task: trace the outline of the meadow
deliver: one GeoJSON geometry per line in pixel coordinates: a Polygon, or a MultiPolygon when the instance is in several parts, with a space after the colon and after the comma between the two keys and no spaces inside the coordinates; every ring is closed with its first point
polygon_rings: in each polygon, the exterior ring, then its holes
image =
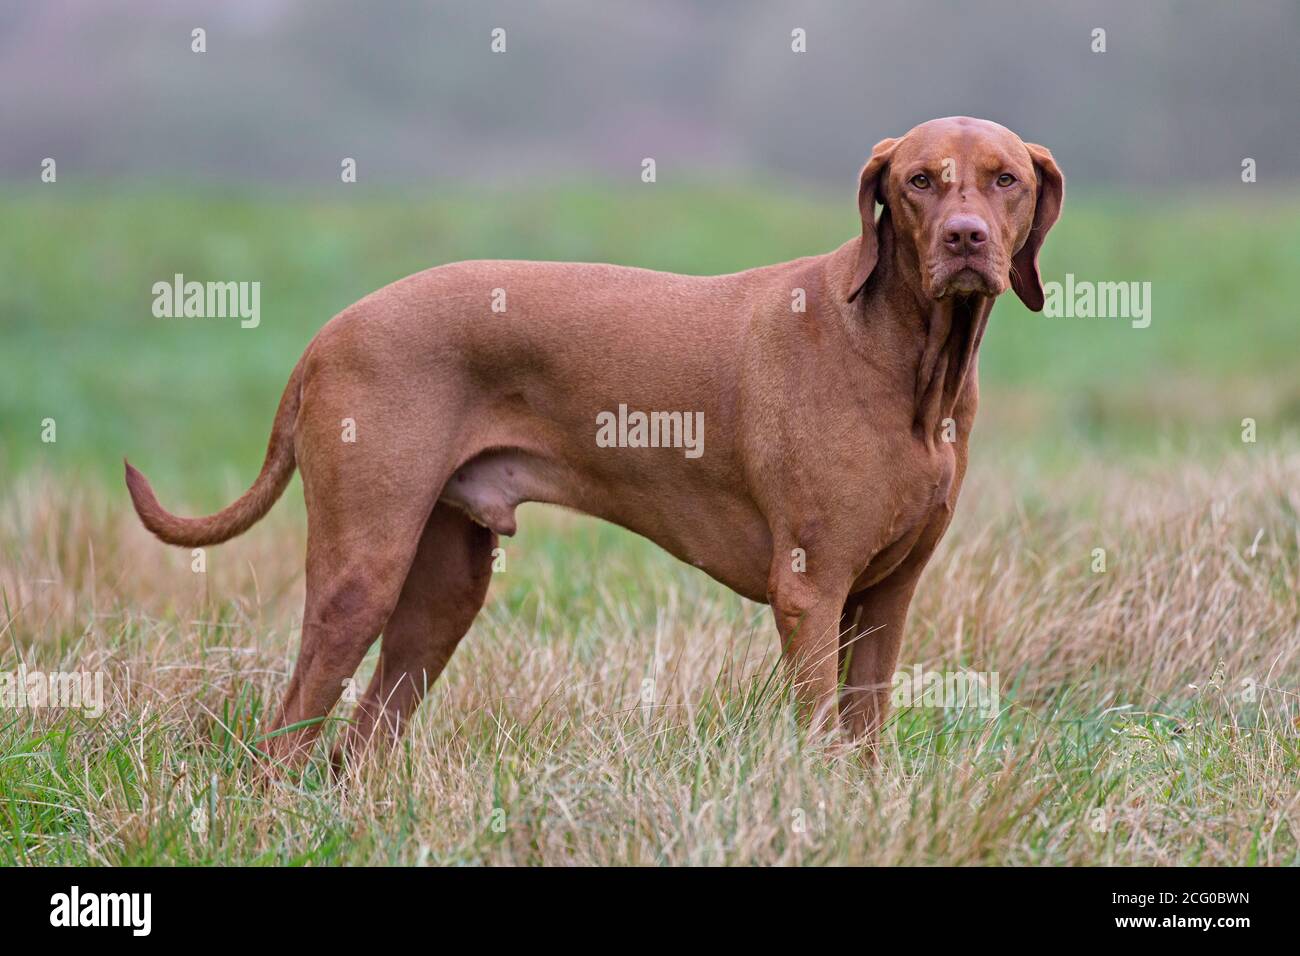
{"type": "Polygon", "coordinates": [[[968,706],[898,708],[876,767],[808,738],[793,718],[769,614],[619,528],[528,505],[486,607],[397,751],[331,781],[322,749],[301,777],[255,787],[247,749],[285,684],[296,650],[306,524],[297,480],[270,516],[239,540],[208,551],[205,574],[139,528],[120,480],[124,454],[150,476],[164,504],[187,514],[228,502],[255,476],[283,382],[314,331],[335,312],[387,282],[436,263],[478,257],[602,260],[694,273],[724,272],[833,249],[857,228],[851,202],[772,186],[701,181],[683,186],[558,183],[542,191],[470,189],[415,198],[356,190],[342,198],[135,186],[7,192],[0,244],[0,671],[100,671],[107,695],[102,716],[48,708],[0,708],[0,863],[1091,864],[1300,864],[1300,598],[1300,350],[1299,195],[1108,197],[1073,192],[1044,252],[1043,277],[1152,282],[1153,323],[1136,330],[1124,319],[1047,319],[1003,298],[981,349],[981,406],[958,517],[917,591],[901,666],[998,673],[1001,701],[992,716],[968,706]],[[262,323],[153,317],[151,285],[172,277],[260,280],[262,323]]]}

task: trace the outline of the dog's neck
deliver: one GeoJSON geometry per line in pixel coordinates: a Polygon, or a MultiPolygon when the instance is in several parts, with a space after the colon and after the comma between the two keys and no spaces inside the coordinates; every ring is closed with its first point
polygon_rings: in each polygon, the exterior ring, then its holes
{"type": "Polygon", "coordinates": [[[955,418],[955,408],[968,380],[974,376],[977,352],[993,303],[992,297],[980,295],[957,299],[951,295],[931,304],[927,313],[920,311],[925,330],[924,344],[917,365],[915,384],[913,427],[930,445],[939,437],[947,419],[955,418]]]}
{"type": "Polygon", "coordinates": [[[957,405],[965,389],[975,383],[978,350],[995,298],[979,294],[961,297],[950,295],[936,301],[925,296],[919,286],[919,264],[909,260],[909,253],[892,241],[892,230],[882,229],[884,236],[876,269],[851,313],[864,324],[869,340],[875,331],[912,376],[913,432],[931,448],[939,440],[953,440],[957,405]],[[946,426],[949,419],[954,419],[954,426],[946,426]]]}

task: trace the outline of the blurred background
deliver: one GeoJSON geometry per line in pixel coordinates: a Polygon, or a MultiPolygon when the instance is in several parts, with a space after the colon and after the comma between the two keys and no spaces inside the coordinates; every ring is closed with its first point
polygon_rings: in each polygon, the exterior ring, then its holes
{"type": "Polygon", "coordinates": [[[965,113],[995,120],[1052,149],[1069,180],[1066,212],[1044,249],[1043,278],[1152,283],[1152,326],[1136,330],[1124,319],[1054,319],[1028,313],[1012,296],[998,304],[981,356],[983,405],[974,444],[1024,469],[1072,467],[1083,454],[1212,455],[1240,446],[1241,419],[1256,418],[1260,443],[1292,442],[1300,420],[1300,125],[1298,119],[1300,4],[1265,0],[1238,7],[1208,0],[1070,5],[1011,2],[757,2],[365,4],[298,0],[0,2],[0,476],[35,467],[117,479],[124,453],[154,478],[166,503],[216,505],[255,474],[279,393],[302,348],[331,315],[378,287],[419,269],[470,257],[601,260],[692,273],[725,272],[831,250],[856,232],[855,174],[874,143],[932,117],[965,113]],[[261,326],[242,330],[234,319],[155,319],[151,286],[178,273],[189,279],[261,282],[261,326]],[[340,182],[342,158],[357,160],[357,183],[340,182]],[[641,182],[643,158],[657,160],[657,183],[641,182]],[[57,421],[57,443],[40,441],[43,419],[57,421]],[[1255,159],[1259,181],[1242,183],[1243,158],[1255,159]],[[193,28],[206,30],[206,53],[191,52],[193,28]],[[807,53],[791,52],[793,29],[805,29],[807,53]],[[492,29],[505,29],[505,53],[491,52],[492,29]],[[41,181],[44,159],[57,161],[57,182],[41,181]],[[1105,53],[1093,52],[1095,28],[1105,29],[1105,53]]]}

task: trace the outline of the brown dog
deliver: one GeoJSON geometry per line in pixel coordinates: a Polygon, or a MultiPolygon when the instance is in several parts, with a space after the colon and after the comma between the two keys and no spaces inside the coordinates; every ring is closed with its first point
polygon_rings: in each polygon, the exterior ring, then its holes
{"type": "Polygon", "coordinates": [[[829,254],[724,276],[696,277],[597,264],[479,261],[442,266],[399,280],[343,311],[319,332],[294,369],[280,403],[262,471],[248,492],[215,516],[184,520],[162,509],[145,478],[127,463],[126,482],[143,525],[165,542],[190,547],[217,543],[243,532],[267,512],[300,467],[309,521],[302,648],[276,726],[316,723],[269,739],[272,757],[301,758],[374,639],[383,631],[380,662],[346,740],[349,747],[396,736],[473,621],[486,595],[497,536],[515,532],[515,507],[526,500],[564,505],[637,531],[751,600],[770,603],[800,698],[817,723],[830,723],[839,703],[846,728],[872,741],[885,716],[906,614],[918,577],[950,521],[967,462],[967,442],[977,403],[976,354],[994,299],[1010,285],[1031,310],[1043,308],[1037,253],[1062,208],[1064,179],[1048,151],[989,121],[948,117],[877,144],[859,179],[861,235],[829,254]]]}

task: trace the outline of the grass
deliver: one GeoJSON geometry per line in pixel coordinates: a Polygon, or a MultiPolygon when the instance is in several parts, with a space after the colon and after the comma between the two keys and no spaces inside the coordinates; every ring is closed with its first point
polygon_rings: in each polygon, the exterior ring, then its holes
{"type": "Polygon", "coordinates": [[[302,523],[292,509],[279,510],[243,539],[211,552],[206,574],[193,574],[188,553],[159,548],[102,489],[33,475],[12,491],[0,519],[8,622],[0,670],[14,670],[20,648],[28,670],[102,670],[109,700],[102,718],[46,708],[12,712],[0,729],[0,860],[7,863],[208,864],[462,863],[693,864],[1294,864],[1300,862],[1296,679],[1300,664],[1298,452],[1272,456],[1242,452],[1215,468],[1116,467],[1093,460],[1083,472],[1008,489],[1000,466],[975,468],[958,524],[926,577],[914,606],[903,666],[998,673],[1001,707],[988,719],[971,707],[900,707],[889,725],[879,768],[808,741],[793,718],[766,609],[733,596],[640,540],[581,519],[530,509],[483,615],[420,711],[401,749],[333,785],[321,749],[303,777],[258,790],[245,751],[288,677],[301,598],[302,523]],[[1092,572],[1092,547],[1108,549],[1107,572],[1092,572]],[[1092,500],[1092,515],[1057,503],[1092,500]]]}
{"type": "MultiPolygon", "coordinates": [[[[87,470],[117,482],[121,457],[130,456],[160,488],[184,489],[203,508],[221,504],[255,472],[284,381],[312,335],[330,316],[387,282],[438,263],[476,257],[602,260],[694,273],[725,272],[834,249],[857,229],[853,206],[842,197],[787,196],[780,189],[705,185],[619,188],[591,184],[517,193],[443,193],[413,200],[342,192],[357,199],[107,189],[84,193],[37,187],[3,196],[7,229],[0,233],[0,321],[4,327],[3,386],[0,390],[0,474],[42,465],[55,473],[87,470]],[[233,320],[157,319],[151,315],[152,285],[179,273],[191,278],[261,281],[262,325],[244,330],[233,320]],[[40,441],[45,418],[56,420],[58,442],[40,441]]],[[[1291,305],[1300,299],[1299,195],[1282,194],[1252,204],[1198,196],[1195,202],[1099,199],[1071,194],[1064,219],[1045,247],[1045,278],[1151,281],[1154,314],[1149,329],[1132,329],[1125,320],[1050,319],[1026,311],[1012,295],[1000,300],[981,351],[982,440],[1017,443],[1038,460],[1066,460],[1079,443],[1124,454],[1166,444],[1182,453],[1237,444],[1241,418],[1254,417],[1267,438],[1300,430],[1300,381],[1294,367],[1300,336],[1291,305]],[[1188,237],[1213,234],[1215,243],[1189,248],[1188,237]]]]}
{"type": "Polygon", "coordinates": [[[523,195],[481,192],[403,200],[357,191],[344,198],[226,195],[175,189],[32,190],[3,197],[9,229],[0,233],[0,671],[89,671],[105,675],[105,712],[0,707],[0,864],[196,864],[535,863],[558,864],[1300,864],[1297,678],[1300,674],[1300,381],[1295,374],[1299,198],[1122,201],[1075,195],[1045,251],[1044,276],[1152,281],[1155,313],[1149,330],[1120,321],[1045,319],[1003,299],[981,350],[982,406],[958,518],[919,586],[901,666],[998,674],[997,712],[919,704],[894,711],[878,768],[807,738],[793,717],[767,609],[744,601],[641,540],[608,525],[528,506],[482,614],[396,752],[332,783],[320,749],[302,778],[256,787],[246,752],[283,690],[296,650],[306,524],[297,484],[264,522],[192,571],[190,553],[161,547],[138,526],[120,483],[120,456],[129,453],[178,512],[228,502],[254,475],[285,377],[313,332],[327,317],[384,282],[439,262],[478,256],[596,259],[692,272],[727,271],[833,248],[855,229],[851,204],[768,189],[582,184],[523,195]],[[262,281],[263,325],[151,318],[149,286],[173,274],[262,281]],[[1240,441],[1242,418],[1257,419],[1259,442],[1240,441]],[[40,442],[43,418],[57,420],[57,443],[40,442]],[[1093,572],[1094,548],[1106,549],[1106,572],[1093,572]],[[1216,238],[1189,250],[1189,235],[1216,238]]]}

